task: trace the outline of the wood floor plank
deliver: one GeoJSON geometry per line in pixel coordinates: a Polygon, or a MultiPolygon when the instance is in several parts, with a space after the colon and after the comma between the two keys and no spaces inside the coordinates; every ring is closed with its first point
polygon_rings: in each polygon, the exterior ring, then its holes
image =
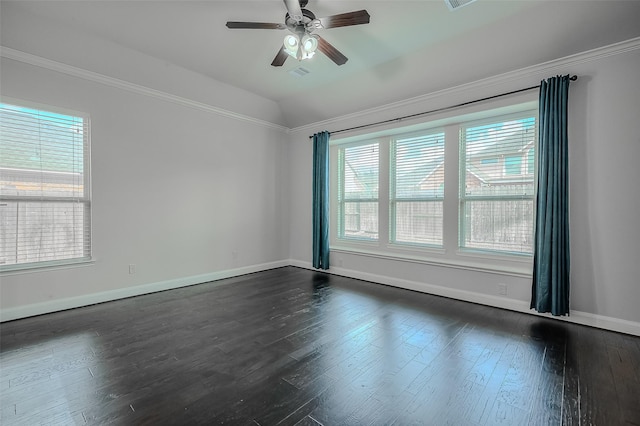
{"type": "Polygon", "coordinates": [[[606,331],[292,267],[286,267],[219,281],[0,324],[0,421],[4,425],[63,424],[125,424],[148,425],[177,424],[290,425],[471,425],[526,424],[530,425],[619,424],[640,425],[640,338],[606,331]]]}
{"type": "Polygon", "coordinates": [[[529,420],[530,426],[542,424],[553,425],[560,425],[562,422],[562,407],[564,378],[565,356],[566,345],[553,342],[546,345],[538,389],[533,394],[530,411],[529,420]]]}
{"type": "Polygon", "coordinates": [[[637,423],[640,418],[640,395],[636,394],[640,382],[640,378],[636,373],[640,360],[640,356],[636,354],[624,347],[607,346],[607,353],[613,376],[617,379],[614,382],[617,397],[620,407],[621,419],[629,424],[637,423]]]}
{"type": "Polygon", "coordinates": [[[521,341],[517,347],[515,355],[508,369],[502,384],[498,392],[498,400],[504,403],[517,408],[525,412],[528,412],[534,395],[539,387],[541,371],[545,348],[544,344],[521,341]]]}
{"type": "Polygon", "coordinates": [[[620,400],[618,399],[615,384],[616,379],[613,375],[605,342],[601,333],[594,333],[592,329],[580,328],[576,334],[579,344],[577,348],[579,387],[580,424],[624,424],[621,414],[620,400]]]}
{"type": "Polygon", "coordinates": [[[500,356],[491,373],[487,382],[481,389],[479,393],[474,397],[475,403],[468,413],[467,420],[481,424],[487,424],[491,411],[497,400],[498,393],[505,378],[509,367],[515,355],[517,344],[515,341],[507,340],[500,354],[500,356]]]}

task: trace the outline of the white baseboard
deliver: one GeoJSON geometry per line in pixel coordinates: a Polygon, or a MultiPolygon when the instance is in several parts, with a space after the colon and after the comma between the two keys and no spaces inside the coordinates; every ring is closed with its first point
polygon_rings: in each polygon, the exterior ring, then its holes
{"type": "MultiPolygon", "coordinates": [[[[548,314],[540,314],[530,309],[528,302],[441,286],[363,272],[344,268],[333,267],[325,273],[353,278],[396,287],[509,310],[623,333],[640,336],[640,323],[621,319],[572,310],[570,317],[555,317],[548,314]]],[[[167,290],[214,281],[286,266],[293,266],[311,270],[315,270],[309,262],[291,259],[261,264],[158,282],[132,287],[39,303],[0,310],[0,322],[8,321],[80,307],[167,290]]]]}
{"type": "MultiPolygon", "coordinates": [[[[540,314],[530,309],[528,302],[524,301],[462,290],[430,284],[406,280],[337,267],[332,267],[327,271],[320,271],[332,274],[391,286],[450,298],[523,313],[588,326],[634,335],[640,337],[640,323],[621,319],[584,312],[572,310],[569,317],[559,317],[548,314],[540,314]]],[[[290,265],[306,269],[315,270],[310,263],[292,259],[288,261],[290,265]]]]}
{"type": "Polygon", "coordinates": [[[204,274],[169,280],[109,291],[33,304],[0,310],[0,322],[9,321],[44,314],[126,298],[193,285],[199,284],[282,267],[289,266],[288,260],[279,261],[249,266],[235,269],[220,271],[204,274]]]}

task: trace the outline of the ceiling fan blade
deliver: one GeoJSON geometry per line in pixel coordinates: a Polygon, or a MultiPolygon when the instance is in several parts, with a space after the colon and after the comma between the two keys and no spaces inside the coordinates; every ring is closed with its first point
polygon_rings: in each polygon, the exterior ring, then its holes
{"type": "Polygon", "coordinates": [[[316,28],[321,28],[325,29],[348,26],[364,24],[368,24],[370,21],[370,16],[366,10],[357,11],[334,15],[317,19],[310,23],[316,28]]]}
{"type": "Polygon", "coordinates": [[[332,45],[320,36],[316,35],[315,36],[318,40],[318,49],[338,65],[342,65],[347,62],[348,58],[340,52],[332,45]]]}
{"type": "Polygon", "coordinates": [[[272,62],[271,65],[275,67],[279,67],[282,66],[289,55],[285,52],[284,46],[282,46],[272,62]]]}
{"type": "Polygon", "coordinates": [[[300,5],[299,0],[283,0],[287,9],[289,16],[297,22],[301,22],[303,19],[303,14],[300,5]]]}
{"type": "Polygon", "coordinates": [[[227,27],[231,29],[280,29],[278,30],[286,29],[286,25],[278,23],[273,23],[251,22],[242,22],[228,21],[226,24],[227,27]]]}

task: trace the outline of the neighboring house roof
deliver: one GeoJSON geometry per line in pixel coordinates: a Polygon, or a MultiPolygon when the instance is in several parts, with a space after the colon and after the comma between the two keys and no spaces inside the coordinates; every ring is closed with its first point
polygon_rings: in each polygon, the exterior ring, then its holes
{"type": "Polygon", "coordinates": [[[435,157],[430,161],[419,166],[409,171],[396,176],[396,197],[413,197],[431,195],[442,195],[440,189],[425,189],[421,186],[436,172],[438,168],[442,166],[444,161],[444,156],[435,157]]]}
{"type": "Polygon", "coordinates": [[[479,181],[484,184],[488,183],[491,179],[490,176],[489,176],[477,167],[472,164],[468,164],[467,167],[467,173],[472,175],[473,176],[479,181]]]}
{"type": "Polygon", "coordinates": [[[444,158],[442,158],[432,169],[427,172],[427,173],[419,183],[419,186],[423,184],[436,174],[436,171],[442,167],[443,167],[444,163],[444,158]]]}

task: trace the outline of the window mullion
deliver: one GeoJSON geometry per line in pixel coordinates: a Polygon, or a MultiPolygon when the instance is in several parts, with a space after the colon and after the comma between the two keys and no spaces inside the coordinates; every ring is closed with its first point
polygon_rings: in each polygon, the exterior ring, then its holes
{"type": "Polygon", "coordinates": [[[331,200],[330,205],[331,217],[336,225],[330,226],[331,233],[334,240],[343,234],[343,229],[341,215],[344,210],[344,207],[342,201],[343,198],[341,185],[344,178],[344,172],[342,166],[342,151],[336,147],[332,147],[330,150],[330,163],[331,173],[330,186],[331,200]]]}
{"type": "Polygon", "coordinates": [[[458,218],[459,210],[458,194],[459,180],[459,144],[460,126],[456,124],[445,127],[445,142],[444,179],[445,183],[444,188],[443,219],[443,245],[446,252],[453,253],[458,247],[458,226],[459,222],[458,218]]]}
{"type": "Polygon", "coordinates": [[[378,212],[379,218],[378,222],[379,226],[379,243],[380,247],[385,247],[390,241],[390,175],[391,171],[390,162],[390,152],[391,146],[389,138],[379,140],[379,193],[378,212]]]}

